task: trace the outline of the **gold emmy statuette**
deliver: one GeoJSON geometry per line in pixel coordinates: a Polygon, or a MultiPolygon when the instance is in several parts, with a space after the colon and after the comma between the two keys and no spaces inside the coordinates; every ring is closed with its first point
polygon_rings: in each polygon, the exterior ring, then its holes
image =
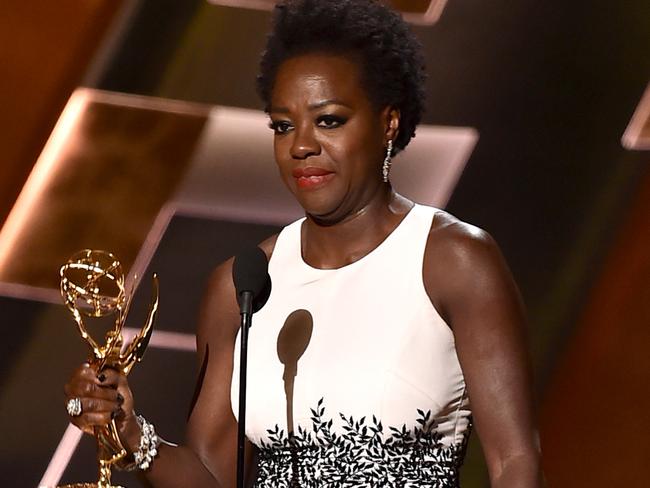
{"type": "MultiPolygon", "coordinates": [[[[100,371],[106,368],[113,368],[127,375],[135,364],[141,360],[150,338],[158,306],[158,282],[157,275],[153,274],[153,292],[147,319],[144,325],[128,346],[124,347],[122,332],[133,296],[132,290],[128,294],[125,289],[125,278],[120,262],[110,253],[98,250],[83,250],[72,256],[60,269],[61,283],[61,294],[66,305],[74,317],[82,337],[90,346],[92,351],[89,362],[100,371]],[[102,346],[91,337],[84,322],[84,317],[97,318],[115,315],[112,327],[106,333],[105,342],[102,346]]],[[[78,483],[59,488],[121,488],[111,484],[111,466],[126,457],[127,453],[120,440],[115,422],[113,419],[109,425],[95,428],[94,434],[97,441],[99,470],[99,481],[95,483],[78,483]]]]}

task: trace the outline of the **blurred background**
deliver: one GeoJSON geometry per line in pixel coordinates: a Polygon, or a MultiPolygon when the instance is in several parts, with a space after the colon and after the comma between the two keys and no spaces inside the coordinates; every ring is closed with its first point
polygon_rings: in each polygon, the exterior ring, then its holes
{"type": "MultiPolygon", "coordinates": [[[[4,486],[31,487],[95,480],[94,443],[68,428],[61,388],[71,371],[88,353],[58,293],[58,269],[74,251],[85,248],[109,249],[120,257],[137,297],[128,325],[137,328],[143,323],[149,301],[151,272],[160,273],[161,305],[155,334],[144,361],[131,375],[138,407],[166,438],[181,442],[197,370],[193,350],[195,319],[205,281],[213,267],[246,245],[261,241],[301,214],[275,176],[270,132],[254,89],[258,58],[266,35],[273,0],[60,0],[56,2],[3,0],[0,7],[0,312],[2,322],[0,416],[0,480],[4,486]]],[[[545,471],[550,487],[646,487],[650,443],[650,88],[650,5],[647,0],[547,2],[532,1],[392,1],[403,12],[423,44],[428,67],[427,112],[416,140],[395,162],[397,190],[421,202],[443,207],[458,217],[488,230],[498,240],[519,284],[528,310],[545,471]]],[[[478,441],[474,435],[461,480],[466,488],[489,486],[478,441]]],[[[122,474],[114,478],[129,486],[140,486],[137,479],[122,474]]]]}

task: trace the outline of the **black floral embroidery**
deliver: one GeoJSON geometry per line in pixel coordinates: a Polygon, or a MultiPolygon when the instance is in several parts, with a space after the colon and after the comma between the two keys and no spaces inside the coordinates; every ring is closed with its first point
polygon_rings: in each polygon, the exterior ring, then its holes
{"type": "Polygon", "coordinates": [[[267,431],[269,435],[268,442],[262,442],[259,450],[257,479],[254,486],[258,488],[274,487],[327,488],[379,487],[396,488],[446,488],[458,486],[459,470],[463,460],[469,432],[468,428],[462,443],[446,447],[441,441],[442,435],[436,430],[437,424],[430,411],[426,412],[418,409],[417,427],[410,429],[390,426],[386,433],[381,421],[374,416],[371,422],[364,417],[357,419],[340,414],[343,424],[343,433],[332,432],[333,421],[325,419],[325,409],[322,398],[312,413],[312,432],[300,427],[297,433],[288,437],[277,425],[267,431]]]}

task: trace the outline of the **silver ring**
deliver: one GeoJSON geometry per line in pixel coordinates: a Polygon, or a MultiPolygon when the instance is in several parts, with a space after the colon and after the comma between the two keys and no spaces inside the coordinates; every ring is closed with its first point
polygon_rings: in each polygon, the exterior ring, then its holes
{"type": "Polygon", "coordinates": [[[76,397],[71,399],[67,401],[66,407],[67,411],[70,416],[75,417],[81,415],[82,411],[82,406],[80,398],[76,397]]]}

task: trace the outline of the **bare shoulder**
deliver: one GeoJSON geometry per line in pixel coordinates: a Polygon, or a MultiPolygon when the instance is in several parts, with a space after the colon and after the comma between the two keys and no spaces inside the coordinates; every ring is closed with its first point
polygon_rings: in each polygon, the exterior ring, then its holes
{"type": "Polygon", "coordinates": [[[260,243],[258,246],[264,251],[268,259],[270,260],[279,234],[274,234],[260,243]]]}
{"type": "Polygon", "coordinates": [[[467,303],[487,294],[491,291],[513,293],[516,287],[504,258],[496,242],[489,233],[478,227],[467,223],[444,211],[438,211],[435,216],[427,240],[423,270],[423,278],[426,290],[433,303],[449,324],[451,309],[461,303],[467,307],[467,303]]]}
{"type": "MultiPolygon", "coordinates": [[[[234,257],[231,257],[216,267],[212,272],[208,280],[204,293],[201,317],[197,330],[199,341],[212,337],[226,335],[231,338],[235,336],[239,325],[239,310],[232,275],[234,257]]],[[[271,256],[277,239],[277,234],[266,239],[258,245],[265,253],[269,260],[271,256]]]]}
{"type": "Polygon", "coordinates": [[[213,342],[217,339],[236,335],[238,308],[235,289],[232,278],[232,269],[234,258],[230,258],[219,265],[213,270],[207,281],[203,296],[197,331],[197,341],[201,352],[203,345],[208,342],[213,342]]]}
{"type": "MultiPolygon", "coordinates": [[[[208,280],[205,294],[207,298],[213,298],[218,304],[227,308],[236,308],[236,298],[234,285],[232,277],[232,271],[234,260],[234,255],[216,267],[212,272],[208,280]]],[[[274,249],[277,238],[277,233],[263,241],[258,245],[264,252],[269,260],[274,249]]]]}
{"type": "Polygon", "coordinates": [[[444,211],[438,211],[434,217],[427,241],[427,255],[434,255],[430,257],[439,257],[431,265],[450,267],[460,271],[466,267],[473,266],[496,259],[501,259],[501,254],[498,245],[489,233],[478,227],[463,221],[444,211]]]}

